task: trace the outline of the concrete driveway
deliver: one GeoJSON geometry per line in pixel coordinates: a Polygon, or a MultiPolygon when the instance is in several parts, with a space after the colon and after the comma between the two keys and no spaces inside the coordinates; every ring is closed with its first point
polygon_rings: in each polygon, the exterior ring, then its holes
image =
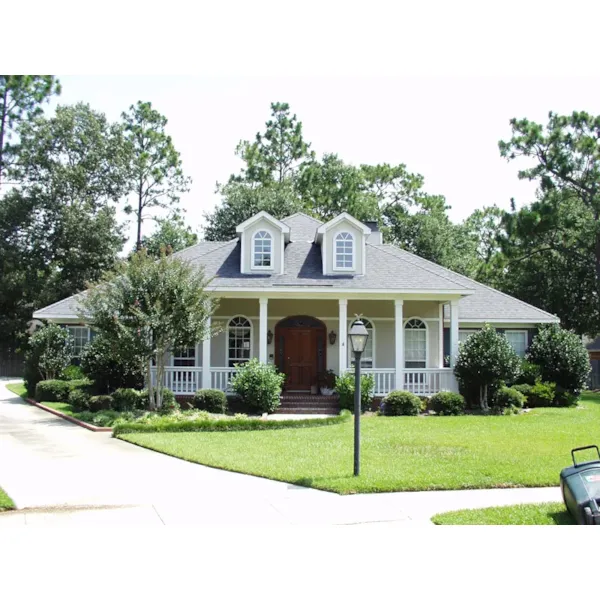
{"type": "Polygon", "coordinates": [[[179,526],[215,525],[367,525],[384,524],[390,525],[430,524],[429,518],[434,513],[452,509],[530,502],[560,500],[559,488],[402,493],[344,496],[194,464],[144,449],[110,437],[111,433],[93,433],[27,404],[6,389],[4,380],[0,385],[0,485],[23,511],[0,514],[0,527],[25,524],[60,525],[92,524],[126,526],[136,525],[179,526]]]}

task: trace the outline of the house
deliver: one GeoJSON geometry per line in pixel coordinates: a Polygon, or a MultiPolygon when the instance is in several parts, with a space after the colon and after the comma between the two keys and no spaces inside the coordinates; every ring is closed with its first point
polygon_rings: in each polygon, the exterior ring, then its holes
{"type": "Polygon", "coordinates": [[[583,341],[589,354],[591,370],[588,386],[594,390],[600,388],[600,336],[593,339],[584,336],[583,341]]]}
{"type": "MultiPolygon", "coordinates": [[[[256,356],[261,361],[274,364],[286,374],[285,391],[310,393],[319,375],[330,369],[339,374],[354,366],[346,335],[357,313],[361,315],[371,335],[361,359],[361,368],[375,377],[375,395],[382,396],[395,389],[407,389],[423,395],[458,388],[451,368],[461,340],[488,322],[499,329],[519,354],[523,356],[539,324],[559,321],[555,316],[384,242],[375,222],[362,223],[345,212],[325,223],[301,213],[279,220],[263,211],[237,226],[235,239],[224,242],[201,242],[176,254],[177,258],[205,268],[206,275],[213,278],[209,290],[221,299],[212,320],[222,326],[222,333],[193,347],[173,352],[166,375],[166,385],[182,396],[193,394],[197,388],[227,389],[235,365],[256,356]]],[[[67,325],[74,336],[77,352],[90,340],[91,332],[77,317],[77,295],[36,311],[33,317],[67,325]]]]}

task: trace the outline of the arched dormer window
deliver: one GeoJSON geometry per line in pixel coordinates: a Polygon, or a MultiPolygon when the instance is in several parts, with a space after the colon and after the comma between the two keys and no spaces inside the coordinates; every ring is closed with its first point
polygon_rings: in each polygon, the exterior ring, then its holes
{"type": "Polygon", "coordinates": [[[255,233],[253,237],[252,250],[252,267],[259,269],[273,269],[273,258],[272,254],[273,250],[273,242],[271,234],[267,231],[261,230],[255,233]]]}
{"type": "Polygon", "coordinates": [[[334,270],[353,270],[355,261],[354,259],[355,253],[354,236],[348,232],[341,232],[336,235],[335,240],[334,265],[334,270]]]}
{"type": "Polygon", "coordinates": [[[417,318],[412,318],[407,321],[405,325],[404,339],[405,349],[405,368],[426,368],[427,362],[427,328],[425,322],[417,318]]]}

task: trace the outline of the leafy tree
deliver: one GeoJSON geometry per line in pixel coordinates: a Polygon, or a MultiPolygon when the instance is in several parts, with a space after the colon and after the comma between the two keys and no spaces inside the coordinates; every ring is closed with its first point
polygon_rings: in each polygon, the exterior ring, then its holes
{"type": "Polygon", "coordinates": [[[167,119],[151,106],[151,102],[139,102],[129,108],[129,112],[123,114],[125,133],[131,155],[130,191],[135,195],[137,201],[135,207],[127,206],[127,212],[134,214],[137,224],[136,248],[140,250],[142,242],[142,221],[147,218],[155,218],[147,214],[151,209],[172,209],[179,201],[181,194],[189,190],[192,179],[184,175],[180,153],[175,149],[171,137],[166,134],[167,119]]]}
{"type": "Polygon", "coordinates": [[[235,238],[235,232],[236,226],[260,211],[264,210],[276,218],[281,219],[304,209],[303,205],[296,195],[290,183],[286,182],[264,186],[251,187],[245,183],[237,182],[231,182],[225,185],[219,185],[218,190],[222,197],[220,205],[210,214],[204,213],[207,224],[204,229],[204,238],[209,241],[226,241],[235,238]]]}
{"type": "Polygon", "coordinates": [[[146,377],[149,387],[150,406],[161,409],[162,403],[162,388],[159,384],[155,391],[152,385],[151,372],[152,360],[156,366],[156,381],[161,383],[164,379],[166,353],[172,349],[192,346],[211,333],[207,326],[207,320],[214,310],[215,302],[204,290],[207,282],[202,271],[182,261],[168,257],[163,252],[157,261],[143,250],[134,255],[131,260],[120,265],[116,272],[108,275],[97,285],[89,289],[81,301],[82,313],[81,317],[115,346],[121,346],[129,349],[146,377]]]}
{"type": "Polygon", "coordinates": [[[55,94],[60,94],[61,89],[59,81],[54,76],[24,75],[0,75],[0,185],[5,171],[18,156],[18,148],[10,144],[11,134],[15,132],[22,122],[40,115],[42,111],[41,105],[55,94]]]}
{"type": "MultiPolygon", "coordinates": [[[[517,260],[524,261],[531,257],[546,254],[549,258],[546,263],[557,259],[561,262],[560,274],[556,274],[554,290],[568,281],[577,280],[579,284],[570,289],[584,290],[585,299],[581,308],[588,315],[577,324],[577,332],[595,335],[600,329],[598,310],[590,312],[592,302],[598,303],[600,274],[600,119],[585,112],[574,112],[566,117],[550,112],[546,126],[524,119],[511,119],[512,135],[511,140],[499,142],[500,154],[510,160],[521,158],[529,159],[529,167],[519,171],[519,177],[539,182],[540,199],[520,216],[521,224],[538,225],[540,234],[528,244],[523,244],[523,253],[517,260]],[[570,225],[582,219],[586,222],[577,235],[577,229],[570,225]],[[553,225],[559,225],[558,231],[552,232],[553,225]]],[[[573,304],[567,308],[561,300],[556,303],[562,305],[561,316],[574,309],[573,304]]],[[[535,260],[531,266],[539,266],[535,260]]]]}
{"type": "Polygon", "coordinates": [[[71,362],[73,354],[73,339],[67,330],[55,324],[49,324],[38,329],[30,336],[25,356],[25,381],[27,390],[31,395],[35,391],[35,387],[40,380],[46,379],[56,379],[71,362]]]}
{"type": "Polygon", "coordinates": [[[178,214],[174,214],[169,217],[164,219],[157,219],[158,227],[151,236],[142,238],[142,245],[151,256],[160,256],[161,248],[165,248],[168,253],[177,252],[197,243],[198,239],[198,235],[194,233],[190,226],[186,225],[182,217],[178,214]]]}
{"type": "Polygon", "coordinates": [[[520,375],[520,359],[504,335],[500,334],[489,324],[485,324],[482,329],[468,337],[460,346],[454,372],[458,380],[465,389],[478,387],[480,406],[482,410],[489,410],[488,402],[490,390],[494,391],[499,388],[502,382],[512,382],[520,375]]]}
{"type": "Polygon", "coordinates": [[[236,153],[245,163],[241,176],[232,176],[231,181],[245,181],[258,184],[269,185],[274,182],[281,184],[287,179],[293,178],[297,172],[302,160],[311,157],[310,144],[305,142],[302,131],[302,123],[298,121],[296,115],[290,115],[290,106],[286,103],[271,103],[271,119],[265,123],[266,129],[264,133],[257,133],[254,142],[246,141],[241,141],[236,148],[236,153]]]}
{"type": "Polygon", "coordinates": [[[528,359],[540,368],[541,376],[544,381],[554,382],[560,388],[576,395],[586,388],[589,375],[591,368],[588,353],[584,346],[580,337],[562,328],[557,324],[543,325],[533,340],[528,352],[528,359]]]}

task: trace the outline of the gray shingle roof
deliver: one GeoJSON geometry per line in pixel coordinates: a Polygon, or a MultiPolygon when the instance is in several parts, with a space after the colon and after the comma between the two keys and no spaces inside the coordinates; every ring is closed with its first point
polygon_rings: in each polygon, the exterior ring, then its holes
{"type": "MultiPolygon", "coordinates": [[[[282,286],[304,286],[328,288],[398,290],[444,290],[461,292],[476,291],[473,295],[464,296],[459,302],[459,319],[463,321],[487,319],[497,321],[534,322],[547,321],[556,317],[527,304],[394,246],[366,244],[366,260],[367,267],[365,275],[323,275],[322,268],[321,248],[312,241],[321,222],[306,215],[299,213],[282,220],[291,228],[291,241],[286,246],[284,253],[285,274],[240,274],[240,243],[238,239],[222,242],[201,242],[176,254],[177,257],[203,267],[207,276],[213,278],[211,285],[220,288],[276,288],[282,286]]],[[[36,318],[76,315],[77,296],[72,296],[34,313],[36,318]]]]}

